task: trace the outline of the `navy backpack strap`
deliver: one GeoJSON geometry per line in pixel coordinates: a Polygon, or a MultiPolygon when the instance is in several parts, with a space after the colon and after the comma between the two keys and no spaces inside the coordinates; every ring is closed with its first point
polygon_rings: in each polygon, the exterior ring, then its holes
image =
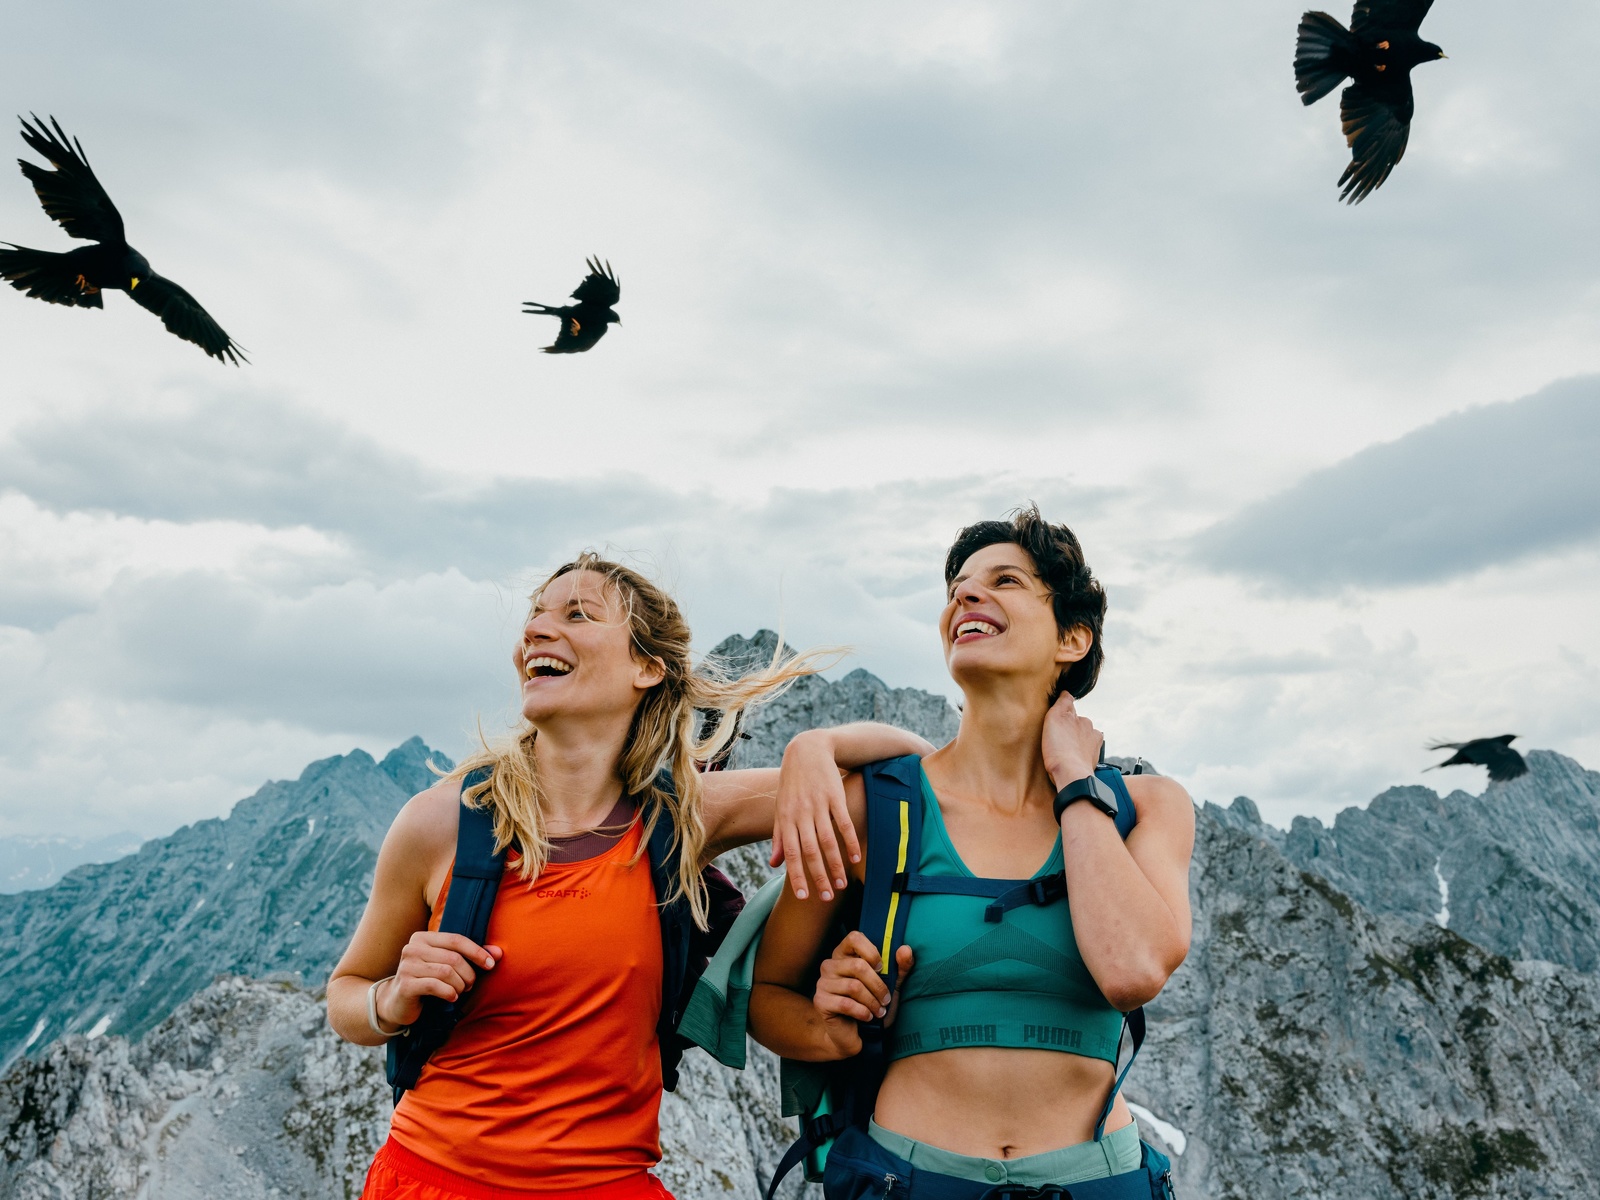
{"type": "MultiPolygon", "coordinates": [[[[919,860],[923,815],[920,759],[914,755],[873,763],[862,769],[867,811],[867,850],[861,908],[857,926],[880,949],[881,967],[892,996],[897,981],[893,967],[896,949],[903,943],[913,872],[919,860]]],[[[772,1200],[783,1179],[809,1156],[851,1125],[866,1127],[886,1065],[885,1032],[881,1019],[859,1024],[863,1049],[850,1063],[849,1089],[839,1109],[802,1120],[801,1134],[780,1159],[765,1193],[765,1200],[772,1200]]]]}
{"type": "Polygon", "coordinates": [[[905,899],[919,856],[923,814],[920,758],[912,755],[871,764],[862,771],[866,793],[868,848],[859,928],[877,945],[881,956],[880,971],[889,983],[891,997],[895,986],[894,955],[903,940],[909,905],[905,899]]]}
{"type": "Polygon", "coordinates": [[[1095,775],[1109,786],[1115,795],[1118,803],[1118,811],[1115,821],[1120,836],[1125,840],[1131,833],[1137,821],[1137,812],[1129,794],[1122,773],[1118,768],[1102,762],[1096,769],[1095,775]]]}
{"type": "MultiPolygon", "coordinates": [[[[466,804],[465,792],[488,781],[493,771],[485,766],[467,774],[462,781],[462,801],[459,805],[456,853],[438,932],[459,934],[483,945],[505,861],[505,848],[496,850],[492,811],[466,804]]],[[[426,1062],[447,1040],[464,1013],[465,997],[449,1003],[437,997],[423,997],[420,1017],[406,1032],[387,1042],[386,1075],[394,1090],[394,1101],[397,1105],[404,1092],[415,1085],[426,1062]]]]}
{"type": "MultiPolygon", "coordinates": [[[[679,1065],[686,1044],[676,1031],[682,1012],[691,957],[691,945],[695,929],[691,904],[687,896],[681,895],[669,902],[661,902],[661,898],[672,894],[678,882],[680,843],[669,814],[664,810],[658,815],[647,846],[649,864],[656,896],[663,957],[662,998],[657,1029],[664,1090],[674,1091],[679,1080],[679,1065]]],[[[655,779],[655,787],[673,796],[677,794],[670,770],[663,767],[655,779]]]]}
{"type": "Polygon", "coordinates": [[[1116,1098],[1126,1077],[1130,1070],[1145,1039],[1146,1023],[1144,1010],[1142,1006],[1125,1014],[1124,1025],[1132,1048],[1124,1064],[1121,1059],[1121,1046],[1120,1042],[1117,1068],[1112,1087],[1104,1105],[1095,1129],[1094,1139],[1097,1143],[1103,1137],[1105,1125],[1110,1115],[1116,1098]]]}

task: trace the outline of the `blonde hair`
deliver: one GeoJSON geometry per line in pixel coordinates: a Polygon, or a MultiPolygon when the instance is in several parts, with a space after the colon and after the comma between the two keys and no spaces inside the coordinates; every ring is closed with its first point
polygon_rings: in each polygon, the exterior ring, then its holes
{"type": "MultiPolygon", "coordinates": [[[[675,601],[662,589],[632,569],[587,550],[549,575],[530,596],[531,608],[555,579],[577,570],[601,573],[612,596],[621,601],[630,629],[633,654],[661,664],[665,678],[646,692],[636,708],[617,768],[626,794],[640,798],[645,824],[640,855],[661,818],[671,821],[679,866],[672,894],[658,899],[663,904],[686,895],[696,923],[705,929],[708,917],[700,860],[706,846],[702,789],[697,763],[707,763],[726,750],[739,731],[739,715],[783,692],[797,680],[833,666],[845,652],[837,648],[815,649],[786,657],[781,637],[767,668],[739,676],[725,664],[708,659],[696,671],[689,662],[691,631],[675,601]],[[702,741],[695,738],[696,709],[720,714],[702,741]],[[656,786],[662,767],[670,768],[674,790],[656,786]]],[[[543,871],[551,852],[543,802],[544,794],[534,754],[537,731],[526,720],[501,746],[490,746],[458,765],[449,777],[458,779],[479,768],[491,769],[489,780],[466,790],[465,802],[492,810],[497,849],[515,845],[521,855],[521,877],[531,880],[543,871]]]]}

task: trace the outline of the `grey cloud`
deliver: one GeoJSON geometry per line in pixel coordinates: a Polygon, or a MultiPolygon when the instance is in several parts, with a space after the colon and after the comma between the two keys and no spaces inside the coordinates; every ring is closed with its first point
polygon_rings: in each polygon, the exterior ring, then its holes
{"type": "Polygon", "coordinates": [[[458,728],[476,711],[495,712],[513,697],[513,677],[507,656],[514,630],[513,601],[452,571],[379,586],[363,580],[315,587],[299,597],[277,594],[248,582],[193,572],[118,581],[92,613],[66,619],[45,637],[59,682],[105,700],[170,703],[251,721],[282,720],[312,730],[396,737],[404,730],[458,728]]]}
{"type": "Polygon", "coordinates": [[[467,154],[458,132],[470,114],[480,47],[493,36],[497,21],[464,10],[430,26],[397,6],[381,11],[272,1],[223,11],[197,0],[129,7],[67,0],[45,7],[12,4],[7,12],[4,97],[16,101],[4,111],[52,111],[79,137],[119,203],[132,206],[167,189],[215,186],[216,181],[267,165],[298,171],[313,163],[320,173],[349,183],[403,186],[412,196],[449,189],[467,154]],[[100,88],[93,88],[60,57],[37,48],[70,45],[75,64],[87,64],[100,88]]]}
{"type": "Polygon", "coordinates": [[[157,416],[107,414],[47,421],[20,429],[0,450],[0,480],[56,512],[95,511],[169,521],[235,520],[277,528],[308,526],[345,539],[363,567],[383,576],[453,566],[476,578],[498,579],[578,548],[569,542],[575,528],[587,529],[591,537],[624,539],[638,526],[671,519],[693,503],[621,474],[568,481],[521,478],[455,479],[311,413],[249,396],[203,404],[190,412],[157,416]]]}
{"type": "Polygon", "coordinates": [[[1600,376],[1557,383],[1527,398],[1453,414],[1391,442],[1366,449],[1219,523],[1196,538],[1192,550],[1203,564],[1304,592],[1428,583],[1596,538],[1600,527],[1600,376]]]}

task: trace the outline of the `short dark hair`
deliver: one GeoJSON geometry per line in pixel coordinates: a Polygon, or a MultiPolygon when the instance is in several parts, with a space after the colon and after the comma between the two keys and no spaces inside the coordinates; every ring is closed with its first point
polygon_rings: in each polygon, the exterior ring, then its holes
{"type": "Polygon", "coordinates": [[[1088,629],[1093,639],[1087,656],[1063,669],[1056,687],[1080,698],[1088,694],[1096,684],[1103,659],[1102,632],[1107,600],[1103,589],[1086,564],[1081,545],[1069,527],[1047,523],[1033,503],[1013,511],[1007,520],[981,521],[961,529],[946,555],[945,580],[947,593],[964,563],[976,552],[990,545],[1016,543],[1031,556],[1037,573],[1051,593],[1054,614],[1060,635],[1079,625],[1088,629]]]}

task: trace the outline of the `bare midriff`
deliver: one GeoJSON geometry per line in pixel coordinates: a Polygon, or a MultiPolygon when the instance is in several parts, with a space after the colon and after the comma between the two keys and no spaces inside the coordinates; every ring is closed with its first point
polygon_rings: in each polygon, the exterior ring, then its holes
{"type": "MultiPolygon", "coordinates": [[[[892,1062],[878,1096],[874,1118],[880,1126],[914,1140],[958,1154],[994,1159],[1014,1158],[1047,1152],[1092,1139],[1099,1116],[1112,1084],[1113,1065],[1105,1061],[1047,1050],[986,1047],[968,1047],[930,1052],[892,1062]]],[[[1126,1126],[1133,1118],[1120,1094],[1105,1127],[1108,1132],[1126,1126]]]]}

